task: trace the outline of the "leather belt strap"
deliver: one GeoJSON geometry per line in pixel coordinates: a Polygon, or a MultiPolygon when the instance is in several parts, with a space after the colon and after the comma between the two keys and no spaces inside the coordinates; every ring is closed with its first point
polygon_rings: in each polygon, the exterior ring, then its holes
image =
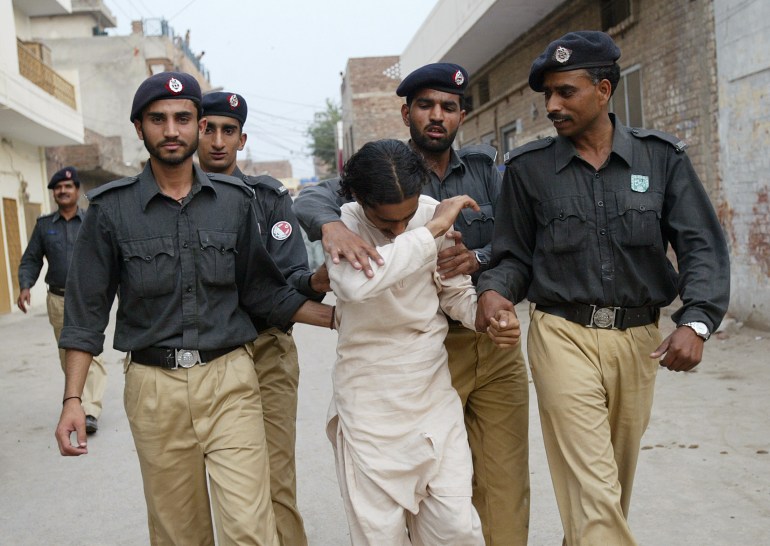
{"type": "Polygon", "coordinates": [[[189,368],[197,364],[203,365],[238,348],[238,346],[213,350],[197,350],[179,349],[159,347],[151,347],[139,350],[131,351],[131,361],[144,365],[157,366],[166,369],[189,368]]]}
{"type": "Polygon", "coordinates": [[[50,293],[51,293],[58,296],[63,297],[65,296],[65,289],[62,287],[55,286],[53,285],[49,285],[48,289],[50,293]]]}
{"type": "Polygon", "coordinates": [[[642,326],[656,322],[659,317],[659,308],[653,306],[632,308],[614,307],[605,307],[575,303],[550,306],[536,305],[536,309],[563,318],[590,328],[615,329],[623,330],[632,327],[642,326]]]}

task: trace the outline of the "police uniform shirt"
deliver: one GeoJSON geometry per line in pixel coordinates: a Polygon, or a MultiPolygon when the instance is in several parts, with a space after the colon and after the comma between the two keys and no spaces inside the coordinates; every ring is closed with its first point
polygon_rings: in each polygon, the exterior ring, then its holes
{"type": "Polygon", "coordinates": [[[261,243],[255,214],[253,193],[238,179],[221,175],[207,175],[195,165],[192,190],[180,203],[160,193],[149,163],[138,177],[120,180],[94,190],[88,195],[91,201],[75,248],[65,303],[65,322],[59,346],[100,354],[110,310],[116,291],[120,298],[113,346],[122,352],[155,346],[205,350],[214,350],[242,344],[254,339],[256,334],[251,317],[261,317],[277,327],[285,328],[296,311],[307,298],[289,287],[261,243]]]}
{"type": "MultiPolygon", "coordinates": [[[[262,242],[267,251],[289,284],[306,296],[317,301],[322,300],[325,294],[315,292],[310,286],[310,278],[313,273],[309,270],[307,252],[299,228],[299,223],[292,209],[292,198],[281,182],[269,176],[246,176],[236,167],[231,176],[241,179],[255,192],[256,198],[255,209],[262,242]]],[[[269,327],[264,320],[259,320],[256,325],[258,332],[269,327]]]]}
{"type": "MultiPolygon", "coordinates": [[[[501,185],[501,176],[494,163],[495,149],[486,145],[464,147],[458,152],[450,148],[450,160],[447,172],[443,180],[431,171],[429,183],[423,187],[422,193],[440,201],[454,196],[466,194],[473,198],[479,204],[481,211],[477,212],[470,209],[463,209],[454,224],[454,229],[463,235],[463,242],[467,248],[478,251],[488,263],[491,256],[491,242],[494,231],[495,208],[501,185]]],[[[334,178],[303,190],[294,202],[294,210],[311,240],[321,239],[321,227],[326,223],[340,220],[340,207],[346,200],[337,193],[339,189],[339,178],[334,178]]],[[[474,281],[478,274],[474,275],[474,281]]]]}
{"type": "Polygon", "coordinates": [[[541,305],[576,303],[626,307],[665,306],[679,294],[684,305],[671,317],[678,323],[702,320],[712,332],[725,314],[729,297],[729,256],[721,227],[705,191],[681,145],[672,136],[654,131],[625,128],[611,113],[614,129],[612,152],[599,172],[580,158],[570,139],[549,137],[515,149],[507,163],[500,203],[511,208],[498,214],[491,267],[479,280],[478,293],[492,289],[516,303],[524,298],[541,305]],[[679,274],[665,255],[670,243],[678,258],[679,274]]]}
{"type": "Polygon", "coordinates": [[[78,208],[76,213],[71,219],[67,220],[60,215],[59,211],[39,217],[33,230],[30,240],[19,265],[18,276],[20,288],[25,289],[32,287],[37,280],[43,265],[44,255],[48,262],[48,269],[46,274],[45,281],[48,285],[63,289],[66,283],[68,270],[72,257],[74,247],[84,216],[82,209],[78,208]]]}

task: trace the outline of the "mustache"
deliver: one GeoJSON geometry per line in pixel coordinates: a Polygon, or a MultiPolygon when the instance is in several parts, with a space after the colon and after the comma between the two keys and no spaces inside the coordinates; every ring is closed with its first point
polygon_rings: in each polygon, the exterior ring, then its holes
{"type": "Polygon", "coordinates": [[[572,117],[567,115],[562,115],[550,113],[548,115],[547,113],[547,118],[551,121],[572,121],[572,117]]]}
{"type": "Polygon", "coordinates": [[[434,123],[427,126],[426,125],[425,131],[440,131],[446,133],[447,131],[441,123],[435,124],[437,123],[434,123]]]}

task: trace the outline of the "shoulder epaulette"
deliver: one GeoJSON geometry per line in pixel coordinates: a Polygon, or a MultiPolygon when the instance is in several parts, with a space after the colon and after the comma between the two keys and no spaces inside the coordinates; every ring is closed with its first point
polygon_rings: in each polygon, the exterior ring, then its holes
{"type": "Polygon", "coordinates": [[[508,163],[513,159],[527,153],[546,148],[555,142],[555,138],[550,136],[548,137],[528,142],[508,152],[504,156],[504,163],[508,163]]]}
{"type": "Polygon", "coordinates": [[[87,193],[86,198],[90,201],[107,192],[115,189],[128,186],[137,182],[140,176],[134,176],[132,177],[127,177],[110,182],[97,187],[87,193]]]}
{"type": "Polygon", "coordinates": [[[469,145],[464,147],[457,151],[458,156],[462,159],[473,156],[484,156],[490,163],[494,163],[497,155],[497,150],[492,146],[485,144],[479,144],[475,145],[469,145]]]}
{"type": "Polygon", "coordinates": [[[268,189],[279,195],[288,195],[288,190],[279,180],[267,175],[262,175],[258,176],[244,176],[244,182],[249,185],[255,188],[259,187],[268,189]]]}
{"type": "Polygon", "coordinates": [[[682,140],[675,136],[658,130],[638,128],[633,128],[630,133],[637,138],[646,138],[653,137],[668,143],[674,147],[677,153],[685,151],[687,144],[682,140]]]}
{"type": "Polygon", "coordinates": [[[253,191],[242,179],[235,177],[218,173],[206,173],[206,176],[212,181],[224,183],[232,185],[241,189],[248,195],[251,197],[255,197],[253,191]]]}

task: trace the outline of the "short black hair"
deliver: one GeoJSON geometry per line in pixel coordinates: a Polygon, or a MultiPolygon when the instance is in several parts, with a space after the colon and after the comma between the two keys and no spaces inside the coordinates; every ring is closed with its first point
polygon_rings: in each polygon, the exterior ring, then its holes
{"type": "Polygon", "coordinates": [[[615,62],[613,65],[603,67],[587,68],[585,69],[594,85],[595,85],[605,79],[609,81],[611,85],[611,97],[617,88],[618,83],[620,79],[620,66],[615,62]]]}
{"type": "Polygon", "coordinates": [[[423,158],[406,144],[398,140],[385,139],[367,143],[345,163],[340,182],[340,194],[349,199],[355,198],[366,206],[376,206],[384,204],[396,204],[421,193],[423,187],[429,179],[430,171],[423,158]]]}

